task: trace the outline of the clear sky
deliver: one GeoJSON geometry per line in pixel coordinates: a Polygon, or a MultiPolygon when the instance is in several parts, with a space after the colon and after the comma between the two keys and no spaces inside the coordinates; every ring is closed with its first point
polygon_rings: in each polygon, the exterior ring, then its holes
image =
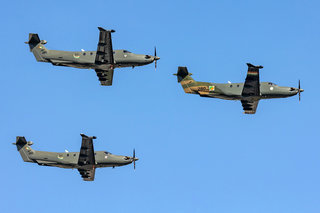
{"type": "Polygon", "coordinates": [[[73,212],[202,213],[206,212],[269,213],[320,213],[319,96],[319,48],[320,28],[319,1],[286,0],[280,1],[135,1],[18,1],[3,1],[0,9],[1,37],[0,127],[2,150],[2,173],[0,177],[1,191],[0,195],[1,211],[14,213],[27,212],[73,212]],[[113,35],[113,49],[127,49],[135,53],[152,54],[155,44],[160,58],[156,73],[153,65],[115,70],[113,87],[101,87],[94,71],[52,66],[46,63],[38,63],[23,42],[27,41],[29,32],[38,33],[40,38],[48,41],[47,48],[65,50],[96,50],[98,39],[98,26],[117,30],[113,35]],[[260,101],[256,115],[244,115],[240,102],[201,98],[195,95],[185,94],[173,75],[179,66],[187,66],[196,80],[223,83],[228,81],[244,82],[247,70],[246,62],[264,66],[260,73],[260,81],[271,81],[279,85],[297,87],[299,78],[304,91],[300,105],[297,96],[285,99],[260,101]],[[77,170],[43,167],[29,163],[24,163],[12,143],[18,135],[34,142],[33,149],[47,151],[79,151],[81,143],[80,133],[97,136],[95,150],[106,150],[116,154],[131,155],[134,147],[139,158],[135,172],[132,165],[126,167],[97,169],[95,182],[83,182],[77,170]]]}

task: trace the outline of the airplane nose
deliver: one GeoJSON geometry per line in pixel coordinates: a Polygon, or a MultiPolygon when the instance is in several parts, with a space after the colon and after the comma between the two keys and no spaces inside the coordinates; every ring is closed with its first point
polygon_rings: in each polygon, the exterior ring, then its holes
{"type": "Polygon", "coordinates": [[[154,55],[154,60],[159,60],[160,58],[161,57],[155,56],[154,55]]]}
{"type": "Polygon", "coordinates": [[[300,89],[300,92],[304,92],[304,89],[300,89]]]}
{"type": "Polygon", "coordinates": [[[139,158],[135,158],[132,160],[137,161],[139,160],[139,158]]]}

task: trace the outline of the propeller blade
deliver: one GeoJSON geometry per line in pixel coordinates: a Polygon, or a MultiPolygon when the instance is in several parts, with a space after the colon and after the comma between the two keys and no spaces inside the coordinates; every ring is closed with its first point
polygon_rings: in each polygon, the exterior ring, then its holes
{"type": "Polygon", "coordinates": [[[134,171],[136,168],[136,163],[135,152],[135,148],[133,151],[133,159],[134,167],[134,171]]]}
{"type": "Polygon", "coordinates": [[[298,87],[299,99],[299,104],[301,100],[301,96],[300,85],[300,81],[299,79],[298,87]]]}
{"type": "MultiPolygon", "coordinates": [[[[155,46],[154,50],[154,54],[155,58],[157,57],[156,46],[155,46]]],[[[155,60],[155,72],[157,68],[157,60],[155,60]]]]}

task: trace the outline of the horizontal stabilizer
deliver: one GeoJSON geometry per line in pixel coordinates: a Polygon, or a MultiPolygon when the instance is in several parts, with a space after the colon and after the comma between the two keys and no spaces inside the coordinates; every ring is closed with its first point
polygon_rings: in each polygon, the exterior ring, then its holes
{"type": "Polygon", "coordinates": [[[114,30],[105,30],[104,28],[100,27],[97,28],[101,31],[105,31],[110,32],[112,33],[116,31],[114,30]]]}
{"type": "Polygon", "coordinates": [[[79,134],[84,138],[92,139],[96,139],[98,137],[94,136],[90,137],[82,133],[79,134]]]}
{"type": "Polygon", "coordinates": [[[251,63],[247,63],[248,68],[252,68],[261,69],[264,67],[260,65],[258,66],[252,65],[251,63]]]}

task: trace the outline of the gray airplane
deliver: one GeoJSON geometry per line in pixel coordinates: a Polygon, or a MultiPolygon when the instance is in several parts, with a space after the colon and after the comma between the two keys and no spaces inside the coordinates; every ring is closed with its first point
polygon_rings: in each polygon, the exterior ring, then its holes
{"type": "Polygon", "coordinates": [[[82,143],[81,147],[80,152],[52,152],[38,151],[34,150],[30,147],[33,143],[30,141],[26,141],[25,137],[16,136],[16,143],[13,143],[17,148],[22,158],[25,162],[29,162],[36,163],[42,166],[48,166],[64,168],[73,169],[78,169],[84,181],[93,181],[95,176],[95,168],[112,167],[117,167],[127,165],[133,163],[135,168],[135,162],[139,159],[135,157],[135,149],[133,152],[133,157],[117,155],[114,155],[109,152],[105,151],[94,151],[93,144],[93,139],[97,139],[95,136],[91,137],[81,134],[82,138],[82,143]]]}
{"type": "Polygon", "coordinates": [[[111,33],[116,32],[113,30],[106,30],[100,27],[97,27],[100,31],[97,51],[70,51],[48,50],[44,45],[48,42],[44,40],[40,40],[38,34],[30,33],[29,36],[29,41],[24,43],[29,44],[30,50],[34,55],[38,62],[49,62],[56,66],[63,66],[86,69],[94,69],[99,79],[101,85],[106,86],[112,86],[113,74],[115,68],[142,66],[155,62],[155,69],[157,66],[157,62],[160,58],[156,54],[156,47],[154,51],[154,56],[141,54],[135,54],[125,50],[113,50],[112,43],[111,33]]]}
{"type": "Polygon", "coordinates": [[[259,82],[259,69],[264,68],[261,66],[255,66],[247,62],[248,70],[247,75],[245,83],[226,83],[228,84],[215,83],[199,82],[194,80],[191,76],[186,67],[179,67],[177,74],[178,81],[182,86],[185,92],[191,94],[197,94],[202,97],[217,98],[228,100],[240,100],[242,104],[243,108],[245,114],[255,114],[259,100],[263,99],[267,99],[282,98],[293,96],[299,93],[299,102],[300,100],[301,94],[304,90],[300,88],[300,79],[299,82],[298,88],[290,87],[282,87],[270,82],[259,82]]]}

